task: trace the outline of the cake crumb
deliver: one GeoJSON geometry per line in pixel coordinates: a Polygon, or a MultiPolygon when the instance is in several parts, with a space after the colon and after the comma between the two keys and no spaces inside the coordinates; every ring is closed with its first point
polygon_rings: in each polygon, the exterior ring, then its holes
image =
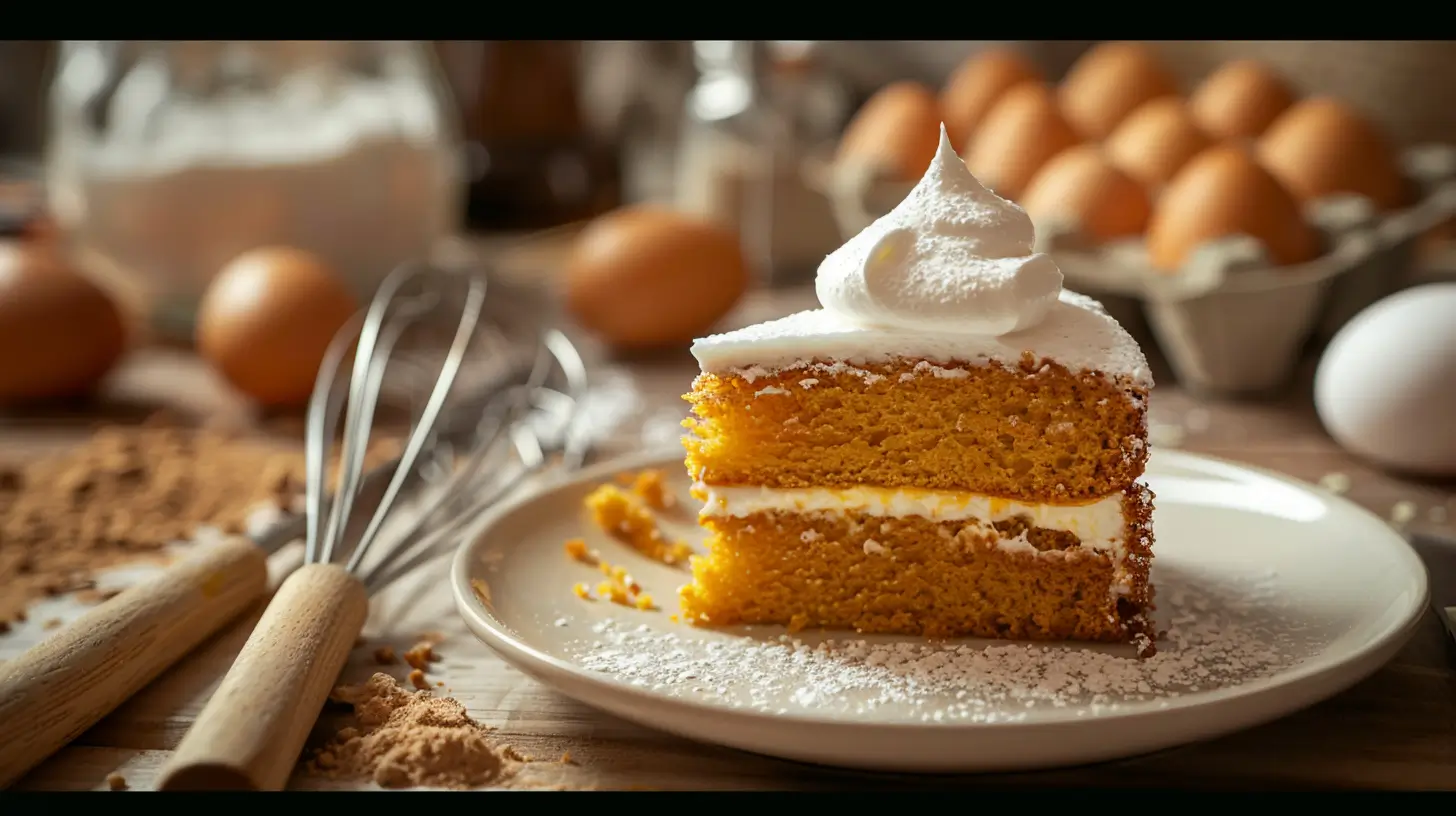
{"type": "Polygon", "coordinates": [[[509,746],[492,747],[487,738],[488,728],[472,719],[457,700],[433,696],[427,691],[409,692],[384,673],[376,673],[362,685],[336,687],[331,699],[352,705],[357,724],[344,728],[314,754],[305,769],[312,774],[337,779],[367,779],[384,788],[429,787],[468,789],[506,782],[518,772],[520,763],[509,746]]]}
{"type": "Polygon", "coordinates": [[[423,671],[429,668],[429,664],[438,661],[439,657],[434,651],[435,642],[428,640],[421,640],[403,655],[404,661],[414,669],[423,671]]]}
{"type": "Polygon", "coordinates": [[[571,765],[576,764],[573,759],[569,751],[563,753],[560,760],[561,764],[571,765]]]}
{"type": "Polygon", "coordinates": [[[583,563],[594,564],[598,561],[596,554],[590,551],[584,539],[578,538],[567,539],[564,545],[566,555],[573,560],[583,563]]]}
{"type": "Polygon", "coordinates": [[[614,603],[625,605],[629,602],[629,594],[626,587],[612,581],[608,580],[600,582],[596,588],[596,592],[598,596],[606,598],[614,603]]]}
{"type": "Polygon", "coordinates": [[[389,646],[381,646],[374,651],[373,658],[375,663],[382,666],[389,665],[394,665],[398,660],[395,652],[393,648],[389,646]]]}
{"type": "Polygon", "coordinates": [[[122,791],[128,789],[127,781],[123,775],[119,773],[114,772],[105,777],[109,790],[114,791],[122,791]]]}
{"type": "Polygon", "coordinates": [[[676,503],[676,497],[666,490],[663,471],[656,469],[650,469],[639,472],[632,480],[631,490],[646,503],[648,507],[658,510],[666,510],[672,508],[676,503]]]}
{"type": "Polygon", "coordinates": [[[63,625],[63,621],[59,618],[52,618],[45,621],[42,628],[47,631],[57,629],[63,625]]]}
{"type": "MultiPolygon", "coordinates": [[[[603,560],[598,562],[598,568],[606,578],[595,586],[595,596],[616,604],[646,611],[655,608],[651,596],[644,594],[642,586],[627,571],[625,567],[613,565],[603,560]]],[[[573,592],[577,597],[588,600],[593,599],[592,588],[583,582],[579,582],[573,586],[573,592]]]]}
{"type": "Polygon", "coordinates": [[[594,523],[604,531],[649,557],[669,565],[685,564],[692,550],[685,542],[668,540],[662,533],[650,509],[634,494],[628,494],[612,484],[602,484],[585,498],[585,504],[592,515],[594,523]]]}
{"type": "Polygon", "coordinates": [[[622,586],[630,593],[635,595],[641,592],[641,587],[634,578],[627,573],[626,568],[619,565],[615,566],[601,561],[601,571],[615,584],[622,586]]]}
{"type": "Polygon", "coordinates": [[[412,669],[408,675],[408,679],[412,686],[419,690],[429,690],[430,685],[422,670],[418,669],[412,669]]]}

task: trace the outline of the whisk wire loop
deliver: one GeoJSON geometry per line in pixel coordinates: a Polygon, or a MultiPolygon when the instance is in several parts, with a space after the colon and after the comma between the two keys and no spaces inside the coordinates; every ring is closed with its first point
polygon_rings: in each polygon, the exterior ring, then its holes
{"type": "MultiPolygon", "coordinates": [[[[363,435],[358,430],[362,422],[372,422],[374,404],[377,399],[377,384],[372,376],[381,333],[384,329],[391,306],[411,301],[397,297],[405,282],[422,275],[419,267],[407,266],[394,271],[382,283],[368,309],[359,333],[348,390],[346,409],[344,413],[343,451],[338,466],[338,481],[322,543],[322,552],[315,552],[320,562],[331,562],[334,549],[353,505],[363,458],[363,448],[367,448],[367,427],[363,435]]],[[[311,450],[314,460],[327,461],[328,442],[335,435],[332,426],[320,442],[325,446],[311,450]]],[[[391,340],[403,331],[403,327],[395,322],[391,340]]],[[[405,309],[405,319],[414,316],[417,310],[405,309]]]]}
{"type": "Polygon", "coordinates": [[[562,464],[572,468],[584,460],[589,438],[573,432],[586,387],[585,367],[572,342],[563,334],[552,329],[543,335],[537,359],[524,383],[504,388],[489,401],[482,424],[491,426],[490,438],[478,437],[463,461],[453,471],[443,487],[421,506],[399,546],[390,548],[363,579],[372,592],[380,590],[439,555],[443,546],[453,545],[461,532],[523,481],[550,464],[547,448],[563,452],[562,464]],[[554,370],[566,381],[566,393],[544,385],[554,370]],[[548,427],[543,431],[532,419],[542,420],[548,427]],[[514,454],[514,468],[506,467],[514,454]]]}
{"type": "MultiPolygon", "coordinates": [[[[483,279],[475,278],[470,280],[461,317],[440,373],[421,416],[410,435],[399,464],[377,509],[352,554],[346,568],[351,572],[356,571],[388,515],[405,482],[413,472],[415,463],[420,453],[433,438],[435,424],[458,375],[476,328],[484,302],[485,286],[483,279]]],[[[356,468],[353,474],[356,482],[363,468],[356,468]]],[[[368,430],[366,426],[363,443],[367,445],[368,430]]],[[[372,390],[377,395],[379,388],[372,390]]]]}
{"type": "MultiPolygon", "coordinates": [[[[336,426],[344,401],[332,386],[337,378],[345,357],[354,345],[361,330],[363,315],[354,316],[333,338],[321,364],[307,410],[305,436],[306,449],[313,451],[327,451],[327,440],[336,426]]],[[[325,462],[323,456],[308,456],[305,463],[305,508],[306,524],[305,563],[317,563],[319,559],[319,546],[322,529],[321,515],[324,505],[324,476],[325,462]]]]}
{"type": "MultiPolygon", "coordinates": [[[[308,410],[306,492],[307,537],[304,557],[307,563],[331,563],[339,549],[358,494],[375,414],[389,362],[403,333],[434,311],[444,300],[439,278],[427,274],[427,267],[411,266],[399,268],[383,282],[367,310],[353,320],[334,338],[321,366],[308,410]],[[331,445],[341,419],[344,425],[333,500],[326,500],[324,481],[331,445]],[[351,346],[355,356],[346,389],[334,387],[351,346]],[[417,292],[403,293],[407,284],[418,283],[417,292]],[[323,519],[327,504],[327,524],[323,519]]],[[[395,465],[388,484],[368,524],[353,546],[346,569],[356,571],[414,468],[420,454],[434,439],[434,426],[458,374],[481,315],[485,293],[485,280],[470,278],[452,341],[424,406],[395,465]]]]}

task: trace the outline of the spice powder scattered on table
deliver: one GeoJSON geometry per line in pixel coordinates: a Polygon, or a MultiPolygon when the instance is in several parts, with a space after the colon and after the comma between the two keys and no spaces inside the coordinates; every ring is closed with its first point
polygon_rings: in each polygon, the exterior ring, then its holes
{"type": "MultiPolygon", "coordinates": [[[[0,632],[24,616],[27,605],[41,598],[91,589],[96,570],[140,559],[165,557],[168,543],[190,540],[200,527],[211,526],[228,533],[241,533],[250,514],[267,503],[286,508],[302,492],[303,460],[302,452],[281,450],[275,445],[236,439],[220,432],[158,425],[105,427],[76,447],[21,463],[0,463],[0,632]]],[[[95,592],[81,600],[98,601],[104,598],[95,592]]]]}
{"type": "Polygon", "coordinates": [[[407,691],[388,674],[377,673],[360,685],[337,687],[330,700],[352,706],[354,723],[339,730],[327,744],[316,750],[305,766],[306,772],[323,778],[370,781],[383,788],[429,787],[452,789],[495,787],[566,790],[583,788],[580,771],[566,756],[559,762],[536,762],[506,744],[492,744],[489,728],[471,718],[462,704],[450,697],[437,697],[426,691],[407,691]]]}

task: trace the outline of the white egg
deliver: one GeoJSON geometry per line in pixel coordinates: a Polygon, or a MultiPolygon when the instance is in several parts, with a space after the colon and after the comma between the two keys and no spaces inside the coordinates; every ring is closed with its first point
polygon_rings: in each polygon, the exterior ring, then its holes
{"type": "Polygon", "coordinates": [[[1443,476],[1456,474],[1456,282],[1413,287],[1388,297],[1363,310],[1339,330],[1325,351],[1317,369],[1314,392],[1315,408],[1328,433],[1351,453],[1391,469],[1416,474],[1443,476]]]}

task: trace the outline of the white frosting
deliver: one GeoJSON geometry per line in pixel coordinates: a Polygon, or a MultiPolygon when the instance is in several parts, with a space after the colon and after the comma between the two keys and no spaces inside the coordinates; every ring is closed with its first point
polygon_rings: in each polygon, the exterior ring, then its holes
{"type": "Polygon", "coordinates": [[[729,487],[700,484],[696,487],[707,495],[702,515],[740,517],[766,512],[828,513],[854,513],[889,518],[921,517],[936,521],[976,521],[987,526],[1023,515],[1030,519],[1030,526],[1076,534],[1084,547],[1108,552],[1120,558],[1125,550],[1126,525],[1123,515],[1122,494],[1115,494],[1090,503],[1071,505],[1025,503],[964,492],[903,488],[852,487],[848,488],[779,488],[736,486],[729,487]]]}
{"type": "MultiPolygon", "coordinates": [[[[827,257],[819,268],[815,289],[823,308],[694,341],[692,351],[703,371],[738,374],[750,380],[785,370],[862,373],[870,382],[879,377],[857,367],[909,358],[937,362],[933,375],[944,376],[992,361],[1015,367],[1026,353],[1054,361],[1073,371],[1098,371],[1146,389],[1153,385],[1146,359],[1135,341],[1094,299],[1062,289],[1062,275],[1048,256],[1031,252],[1035,229],[1025,211],[982,186],[953,152],[942,128],[941,146],[923,179],[898,206],[827,257]]],[[[798,382],[814,384],[812,376],[798,382]]]]}
{"type": "Polygon", "coordinates": [[[1049,256],[1033,252],[1034,226],[1024,209],[990,191],[975,178],[955,152],[942,125],[939,149],[922,179],[896,207],[825,258],[817,272],[816,291],[822,306],[848,321],[869,327],[924,329],[965,334],[995,336],[1030,328],[1042,321],[1062,290],[1063,275],[1049,256]]]}
{"type": "Polygon", "coordinates": [[[1072,371],[1100,371],[1108,375],[1127,377],[1136,387],[1152,388],[1153,382],[1144,354],[1129,334],[1093,299],[1064,289],[1044,320],[1034,328],[997,337],[883,328],[865,328],[824,309],[801,312],[788,317],[696,340],[691,348],[703,371],[739,374],[749,380],[787,370],[830,372],[908,358],[935,361],[940,371],[927,370],[926,375],[947,376],[947,372],[993,360],[1014,367],[1024,352],[1055,361],[1072,371]]]}

